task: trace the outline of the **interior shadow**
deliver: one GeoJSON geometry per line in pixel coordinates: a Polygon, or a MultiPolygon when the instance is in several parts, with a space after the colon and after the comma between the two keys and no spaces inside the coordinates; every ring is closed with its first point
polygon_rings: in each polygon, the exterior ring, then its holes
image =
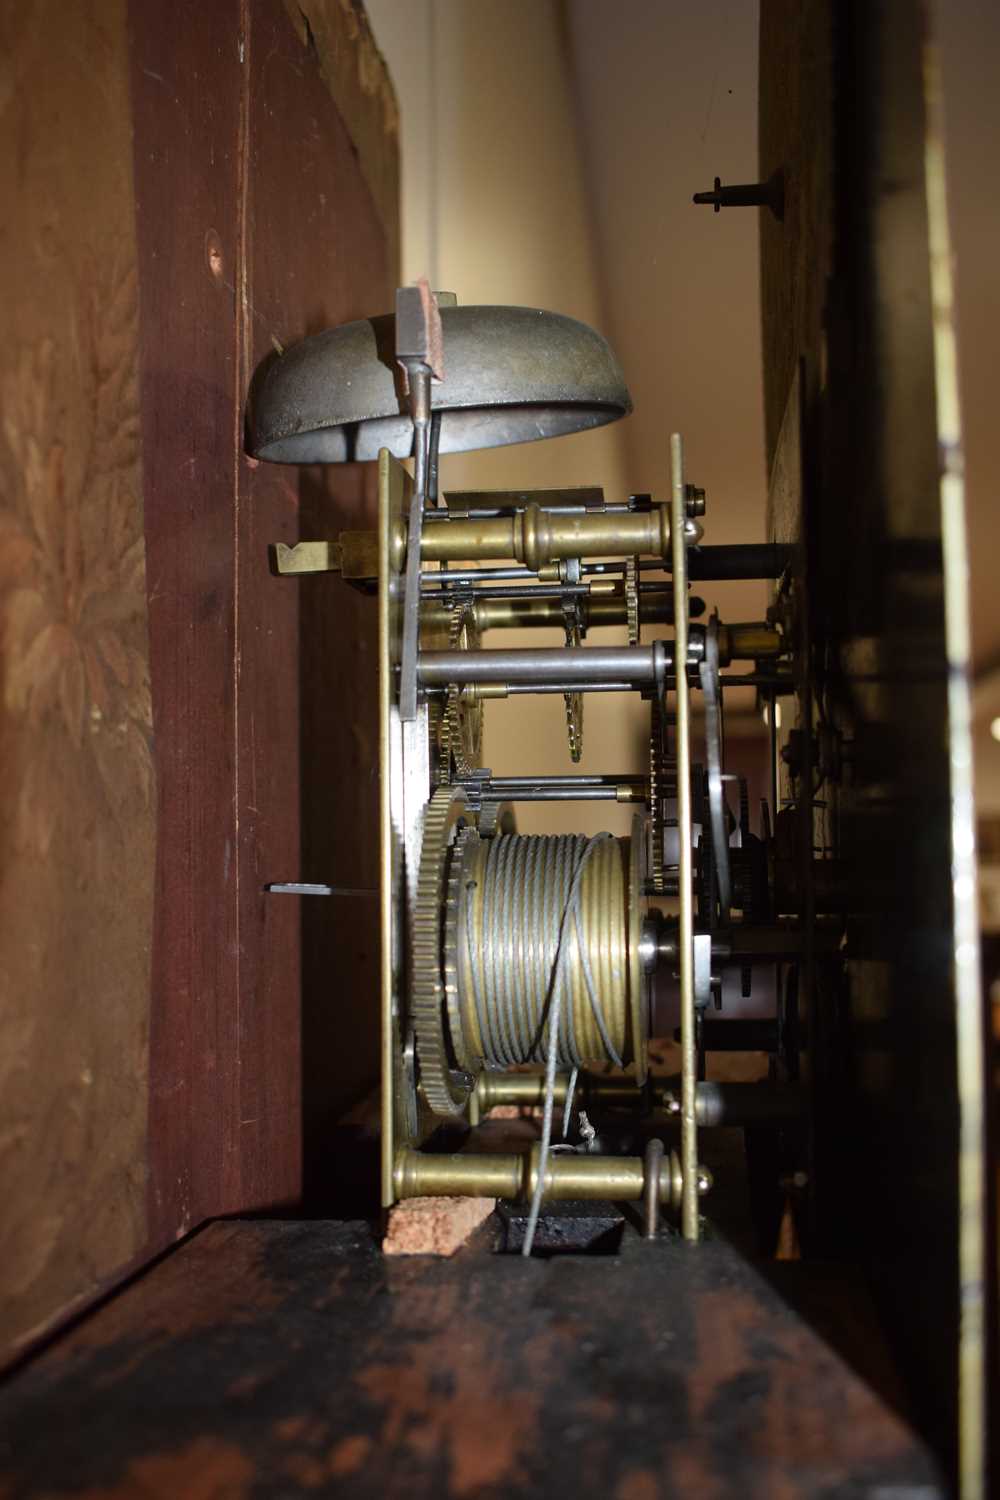
{"type": "MultiPolygon", "coordinates": [[[[377,1089],[379,1046],[378,642],[377,601],[354,590],[333,573],[297,579],[299,610],[300,867],[303,879],[344,887],[352,894],[301,898],[303,1211],[308,1216],[366,1216],[364,1182],[378,1193],[377,1109],[356,1108],[377,1089]]],[[[342,529],[375,527],[377,478],[373,465],[346,464],[299,470],[299,535],[307,540],[335,537],[342,529]]]]}

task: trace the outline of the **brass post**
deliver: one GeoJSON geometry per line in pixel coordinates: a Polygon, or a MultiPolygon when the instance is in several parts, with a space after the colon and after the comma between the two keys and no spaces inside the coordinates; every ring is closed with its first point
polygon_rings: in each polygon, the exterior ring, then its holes
{"type": "MultiPolygon", "coordinates": [[[[530,1201],[539,1171],[539,1149],[537,1142],[528,1153],[466,1153],[452,1154],[423,1153],[408,1147],[396,1151],[394,1183],[398,1199],[435,1196],[490,1197],[530,1201]]],[[[545,1174],[545,1199],[551,1201],[580,1200],[639,1201],[643,1197],[647,1174],[643,1157],[609,1157],[576,1153],[549,1156],[545,1174]]],[[[683,1182],[679,1158],[673,1152],[662,1158],[658,1175],[660,1204],[677,1210],[683,1200],[683,1182]]],[[[711,1174],[696,1163],[691,1184],[695,1200],[711,1186],[711,1174]]]]}
{"type": "Polygon", "coordinates": [[[423,528],[420,543],[421,562],[476,561],[513,558],[534,571],[559,559],[589,556],[666,555],[670,547],[670,523],[666,507],[655,506],[649,511],[609,514],[598,512],[568,515],[542,511],[536,504],[513,516],[440,522],[423,528]]]}

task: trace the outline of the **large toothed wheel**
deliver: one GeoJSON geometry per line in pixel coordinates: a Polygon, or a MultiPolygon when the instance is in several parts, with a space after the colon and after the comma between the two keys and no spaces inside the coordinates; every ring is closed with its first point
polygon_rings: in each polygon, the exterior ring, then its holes
{"type": "Polygon", "coordinates": [[[420,1087],[431,1111],[442,1118],[461,1118],[475,1080],[452,1065],[444,1030],[445,985],[442,933],[451,849],[467,815],[467,798],[460,788],[441,787],[433,795],[426,810],[415,906],[411,930],[411,969],[410,1012],[415,1035],[420,1087]]]}
{"type": "Polygon", "coordinates": [[[640,644],[640,578],[639,565],[640,559],[636,556],[631,556],[626,561],[624,586],[625,590],[628,642],[631,647],[640,644]]]}

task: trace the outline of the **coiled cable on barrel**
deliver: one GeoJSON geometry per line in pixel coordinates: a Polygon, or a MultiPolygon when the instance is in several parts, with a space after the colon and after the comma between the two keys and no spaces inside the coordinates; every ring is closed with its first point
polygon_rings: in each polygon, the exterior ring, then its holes
{"type": "Polygon", "coordinates": [[[470,982],[482,1059],[488,1069],[499,1070],[547,1058],[554,980],[559,962],[565,966],[576,955],[594,1029],[588,1032],[584,1018],[572,1004],[560,1005],[556,1039],[558,1064],[570,1068],[602,1057],[622,1067],[621,1053],[611,1033],[594,973],[594,957],[605,966],[617,964],[617,983],[623,988],[622,955],[615,956],[616,939],[623,942],[622,913],[603,912],[601,921],[586,932],[581,900],[583,873],[596,850],[613,839],[606,832],[588,840],[585,836],[501,836],[484,843],[485,856],[477,872],[479,879],[466,886],[463,969],[470,982]],[[470,898],[477,883],[482,887],[479,902],[470,898]]]}
{"type": "Polygon", "coordinates": [[[588,839],[582,836],[522,837],[513,835],[492,839],[486,853],[481,908],[481,932],[477,935],[472,899],[465,902],[466,960],[471,976],[477,1022],[487,1067],[500,1068],[544,1058],[546,1066],[542,1130],[537,1174],[521,1254],[530,1256],[544,1193],[551,1139],[557,1065],[576,1067],[589,1059],[579,1053],[572,1004],[563,1004],[575,945],[593,1019],[608,1058],[621,1067],[622,1059],[611,1038],[595,981],[581,907],[583,874],[597,850],[613,837],[605,832],[588,839]]]}

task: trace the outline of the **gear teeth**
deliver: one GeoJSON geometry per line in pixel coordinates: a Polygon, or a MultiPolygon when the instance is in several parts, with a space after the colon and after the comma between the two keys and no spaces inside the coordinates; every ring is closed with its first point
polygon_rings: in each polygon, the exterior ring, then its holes
{"type": "MultiPolygon", "coordinates": [[[[482,708],[478,703],[462,703],[461,690],[457,684],[449,684],[447,688],[447,700],[441,721],[439,739],[440,751],[441,781],[451,781],[454,774],[460,777],[472,773],[479,755],[482,708]]],[[[448,650],[478,645],[478,635],[475,631],[473,610],[468,600],[462,600],[453,607],[449,624],[448,650]]]]}
{"type": "MultiPolygon", "coordinates": [[[[571,761],[578,764],[581,760],[583,745],[583,695],[578,692],[564,693],[568,742],[571,761]]],[[[576,647],[581,644],[582,635],[579,622],[566,624],[566,646],[576,647]]]]}
{"type": "Polygon", "coordinates": [[[462,1116],[471,1087],[456,1080],[450,1065],[444,1030],[445,987],[442,962],[443,910],[445,905],[449,834],[467,805],[463,791],[445,786],[434,793],[426,808],[416,895],[411,927],[411,974],[410,1007],[420,1071],[420,1083],[430,1110],[444,1119],[462,1116]]]}
{"type": "Polygon", "coordinates": [[[444,987],[451,1037],[456,1058],[461,1067],[476,1071],[481,1070],[482,1062],[472,1063],[462,1023],[460,1004],[459,954],[460,942],[459,924],[462,913],[462,884],[467,850],[471,845],[480,843],[480,835],[474,827],[466,827],[459,834],[454,846],[447,882],[443,951],[444,987]]]}
{"type": "Polygon", "coordinates": [[[662,714],[659,699],[654,696],[652,704],[650,750],[649,800],[651,819],[651,836],[650,883],[653,894],[664,894],[665,886],[663,856],[664,834],[663,802],[664,796],[664,770],[662,746],[663,737],[662,714]]]}
{"type": "Polygon", "coordinates": [[[628,642],[631,647],[640,644],[639,574],[639,557],[631,556],[626,560],[625,577],[625,588],[628,642]]]}
{"type": "Polygon", "coordinates": [[[583,743],[583,710],[582,695],[577,692],[564,694],[566,711],[567,735],[571,761],[578,764],[581,760],[583,743]]]}
{"type": "Polygon", "coordinates": [[[432,780],[435,788],[450,781],[450,765],[446,740],[445,717],[439,700],[431,700],[428,705],[428,734],[432,763],[432,780]]]}

